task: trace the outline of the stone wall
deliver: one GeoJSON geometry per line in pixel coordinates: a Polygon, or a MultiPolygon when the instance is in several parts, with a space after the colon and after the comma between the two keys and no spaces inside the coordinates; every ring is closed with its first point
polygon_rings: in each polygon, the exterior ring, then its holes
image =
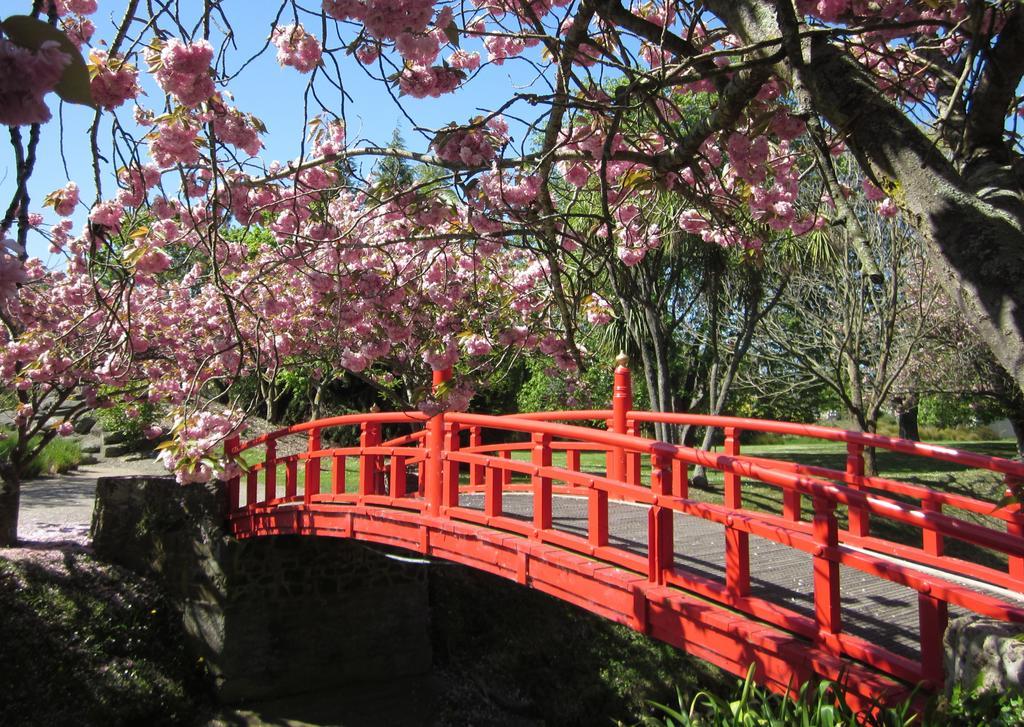
{"type": "Polygon", "coordinates": [[[287,696],[353,684],[426,673],[432,665],[426,568],[394,559],[387,550],[341,539],[286,536],[238,541],[224,532],[224,494],[221,484],[179,486],[170,478],[100,478],[92,531],[96,555],[158,579],[180,606],[192,650],[206,661],[221,701],[231,702],[287,696]]]}
{"type": "Polygon", "coordinates": [[[987,692],[1024,691],[1024,626],[972,616],[963,616],[951,620],[945,635],[946,691],[950,695],[955,685],[967,692],[987,692]]]}

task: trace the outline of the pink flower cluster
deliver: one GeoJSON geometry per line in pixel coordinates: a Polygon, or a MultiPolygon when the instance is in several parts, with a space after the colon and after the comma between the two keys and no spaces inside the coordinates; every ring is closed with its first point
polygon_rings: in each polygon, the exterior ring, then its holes
{"type": "Polygon", "coordinates": [[[318,39],[313,35],[309,33],[300,25],[287,25],[274,28],[271,36],[271,40],[277,48],[277,60],[280,65],[293,67],[302,73],[308,73],[312,71],[319,65],[322,54],[322,48],[318,39]]]}
{"type": "Polygon", "coordinates": [[[496,156],[496,151],[491,136],[485,129],[479,128],[461,129],[439,135],[434,144],[438,158],[444,161],[462,163],[469,167],[480,167],[492,161],[496,156]]]}
{"type": "Polygon", "coordinates": [[[45,198],[44,204],[48,205],[52,205],[56,213],[61,216],[66,217],[72,215],[79,201],[79,187],[75,182],[69,181],[64,187],[53,192],[45,198]]]}
{"type": "Polygon", "coordinates": [[[49,109],[43,100],[43,96],[56,87],[70,58],[55,41],[46,41],[35,51],[22,47],[5,38],[0,38],[0,122],[9,126],[27,125],[47,122],[51,116],[49,109]]]}
{"type": "Polygon", "coordinates": [[[208,461],[214,448],[222,443],[228,437],[239,432],[242,416],[240,412],[226,410],[219,413],[204,411],[187,417],[180,415],[174,421],[174,446],[162,450],[158,458],[169,470],[176,472],[176,479],[181,484],[208,482],[212,477],[231,475],[232,463],[223,458],[213,466],[208,461]]]}
{"type": "Polygon", "coordinates": [[[156,81],[165,92],[174,96],[181,105],[188,107],[193,107],[206,100],[215,93],[214,83],[210,73],[210,66],[213,56],[213,48],[207,40],[201,40],[187,44],[176,38],[171,38],[158,53],[151,54],[147,59],[156,81]]]}
{"type": "Polygon", "coordinates": [[[141,91],[138,82],[138,72],[136,68],[122,59],[110,58],[105,50],[94,49],[89,54],[92,76],[90,85],[93,98],[103,109],[112,110],[120,106],[127,100],[136,98],[141,91]]]}
{"type": "Polygon", "coordinates": [[[439,66],[428,67],[413,65],[404,70],[398,79],[401,92],[414,98],[439,97],[458,88],[465,76],[463,72],[456,69],[439,66]]]}
{"type": "Polygon", "coordinates": [[[242,113],[235,108],[223,108],[216,111],[213,117],[213,126],[216,134],[222,142],[230,144],[244,151],[250,156],[256,156],[263,146],[258,134],[263,125],[252,116],[242,113]]]}
{"type": "Polygon", "coordinates": [[[199,160],[199,152],[196,144],[198,136],[198,127],[185,120],[170,120],[161,122],[155,131],[149,135],[150,143],[150,153],[159,168],[166,168],[179,164],[196,164],[199,160]]]}
{"type": "Polygon", "coordinates": [[[95,13],[97,9],[97,0],[55,0],[56,11],[58,16],[63,16],[69,13],[74,13],[80,15],[87,15],[95,13]]]}

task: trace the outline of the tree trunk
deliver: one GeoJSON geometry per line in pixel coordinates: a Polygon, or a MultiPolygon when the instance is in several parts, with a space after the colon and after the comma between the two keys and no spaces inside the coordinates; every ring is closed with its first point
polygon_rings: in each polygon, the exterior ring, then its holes
{"type": "Polygon", "coordinates": [[[1024,460],[1024,416],[1010,416],[1009,420],[1016,439],[1017,451],[1018,459],[1024,460]]]}
{"type": "MultiPolygon", "coordinates": [[[[988,130],[993,140],[973,142],[963,174],[916,122],[879,92],[877,79],[850,55],[821,35],[803,42],[804,57],[795,73],[789,60],[778,63],[775,70],[788,81],[795,75],[807,88],[813,111],[822,115],[879,175],[898,182],[907,216],[928,242],[930,262],[947,293],[957,304],[969,324],[1019,386],[1024,391],[1024,199],[1018,184],[1007,184],[1004,165],[974,163],[974,159],[1006,156],[1002,130],[1006,104],[1002,104],[988,130]]],[[[776,4],[767,0],[708,0],[708,6],[743,43],[766,43],[766,56],[780,37],[776,4]]],[[[1023,35],[1021,11],[1017,10],[1005,33],[1012,41],[1023,35]]],[[[986,74],[1006,75],[1015,87],[1014,72],[1000,56],[998,66],[986,69],[986,74]]],[[[980,116],[967,122],[973,128],[990,116],[991,109],[979,108],[980,116]]]]}
{"type": "Polygon", "coordinates": [[[899,437],[905,439],[916,441],[920,440],[918,424],[918,407],[916,404],[898,412],[899,432],[899,437]]]}
{"type": "Polygon", "coordinates": [[[0,482],[0,547],[10,547],[16,545],[20,503],[21,481],[8,470],[10,465],[5,465],[0,482]]]}

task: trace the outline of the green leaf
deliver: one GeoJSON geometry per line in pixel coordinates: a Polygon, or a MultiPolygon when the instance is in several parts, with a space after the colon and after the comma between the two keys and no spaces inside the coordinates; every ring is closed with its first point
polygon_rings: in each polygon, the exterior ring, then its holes
{"type": "Polygon", "coordinates": [[[453,22],[444,28],[443,31],[448,40],[454,47],[459,48],[460,38],[458,30],[453,22]]]}
{"type": "Polygon", "coordinates": [[[7,18],[0,25],[10,40],[18,45],[35,51],[47,41],[54,41],[58,43],[61,50],[69,55],[71,59],[55,89],[56,93],[65,101],[95,108],[95,103],[91,94],[89,71],[81,53],[62,31],[41,20],[29,16],[15,15],[7,18]]]}

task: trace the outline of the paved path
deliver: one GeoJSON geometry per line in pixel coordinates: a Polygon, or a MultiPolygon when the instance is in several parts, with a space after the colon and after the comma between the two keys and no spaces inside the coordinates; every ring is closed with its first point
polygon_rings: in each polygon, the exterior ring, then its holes
{"type": "Polygon", "coordinates": [[[162,465],[151,459],[108,459],[96,464],[83,466],[74,471],[27,481],[22,486],[18,534],[21,541],[40,543],[55,543],[64,542],[86,546],[93,511],[97,478],[107,476],[152,475],[168,474],[162,465]]]}

